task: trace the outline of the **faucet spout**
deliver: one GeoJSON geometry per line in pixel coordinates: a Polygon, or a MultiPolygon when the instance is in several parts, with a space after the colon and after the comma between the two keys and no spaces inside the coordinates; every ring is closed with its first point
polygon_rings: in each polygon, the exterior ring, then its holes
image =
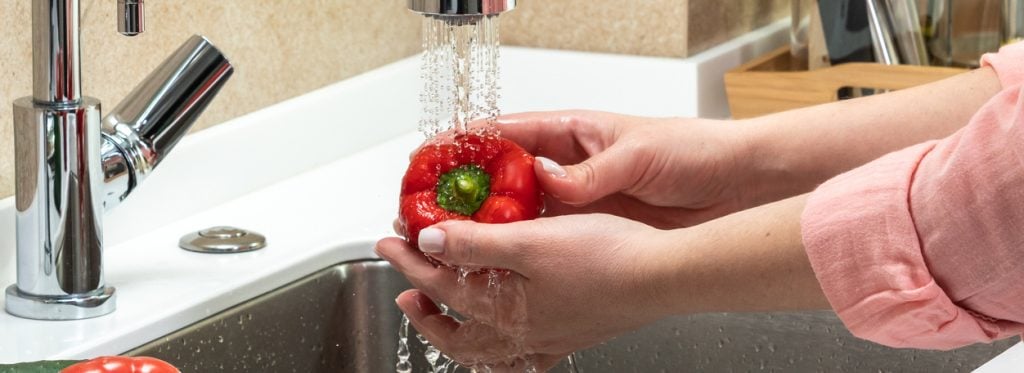
{"type": "Polygon", "coordinates": [[[429,17],[452,17],[456,18],[471,17],[494,16],[516,8],[517,0],[408,0],[408,9],[414,12],[422,14],[429,17]]]}
{"type": "Polygon", "coordinates": [[[155,168],[188,131],[233,73],[233,67],[226,57],[204,37],[196,35],[189,39],[171,55],[103,119],[103,152],[101,156],[104,175],[104,207],[108,211],[125,199],[155,168]]]}

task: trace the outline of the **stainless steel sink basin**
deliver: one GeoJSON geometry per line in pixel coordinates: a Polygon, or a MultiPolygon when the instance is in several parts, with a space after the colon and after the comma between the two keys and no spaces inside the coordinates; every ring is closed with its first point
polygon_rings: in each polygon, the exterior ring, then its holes
{"type": "MultiPolygon", "coordinates": [[[[155,356],[170,362],[187,372],[395,372],[398,329],[401,315],[393,301],[397,294],[410,286],[405,279],[384,262],[368,260],[339,264],[254,299],[133,350],[129,354],[155,356]]],[[[948,352],[891,349],[853,338],[831,312],[761,314],[708,314],[671,318],[603,345],[577,353],[580,373],[604,372],[765,371],[790,372],[832,371],[837,372],[891,371],[936,372],[968,371],[981,365],[1012,345],[1015,341],[1009,340],[989,345],[977,345],[948,352]]],[[[428,372],[422,347],[413,336],[410,340],[415,372],[428,372]]],[[[554,371],[568,371],[565,363],[554,371]]]]}

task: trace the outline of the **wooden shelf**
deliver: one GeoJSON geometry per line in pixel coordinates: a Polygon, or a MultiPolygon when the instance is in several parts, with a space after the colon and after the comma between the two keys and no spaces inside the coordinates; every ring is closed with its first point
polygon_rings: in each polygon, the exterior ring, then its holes
{"type": "Polygon", "coordinates": [[[806,63],[801,64],[792,60],[788,47],[784,47],[749,62],[726,73],[724,79],[731,112],[734,119],[746,118],[834,101],[838,99],[837,91],[844,87],[869,88],[885,90],[898,90],[939,80],[967,71],[958,68],[900,65],[885,65],[874,63],[850,63],[809,71],[805,70],[806,63]]]}

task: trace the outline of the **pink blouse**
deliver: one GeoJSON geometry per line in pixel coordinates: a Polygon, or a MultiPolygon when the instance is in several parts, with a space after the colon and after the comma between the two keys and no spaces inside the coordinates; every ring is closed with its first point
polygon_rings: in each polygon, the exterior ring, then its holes
{"type": "Polygon", "coordinates": [[[854,335],[889,346],[940,349],[950,349],[977,342],[988,342],[1024,333],[1024,93],[1024,43],[1018,43],[983,57],[982,63],[993,68],[1005,89],[986,103],[964,128],[947,138],[916,145],[885,156],[824,183],[810,197],[802,217],[803,242],[819,282],[836,313],[854,335]]]}

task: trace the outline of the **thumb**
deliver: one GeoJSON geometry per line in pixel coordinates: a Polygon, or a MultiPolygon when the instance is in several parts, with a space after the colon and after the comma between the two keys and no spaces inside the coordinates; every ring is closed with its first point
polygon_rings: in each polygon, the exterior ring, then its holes
{"type": "Polygon", "coordinates": [[[451,220],[436,224],[420,231],[418,241],[420,248],[429,255],[449,265],[462,266],[474,268],[498,268],[515,270],[520,263],[516,248],[517,242],[522,242],[524,233],[520,223],[486,224],[469,221],[459,221],[451,220]]]}
{"type": "Polygon", "coordinates": [[[563,166],[548,158],[536,156],[535,169],[541,188],[547,193],[562,202],[571,205],[579,206],[591,203],[612,194],[620,192],[634,185],[637,181],[640,170],[634,162],[627,156],[620,156],[621,152],[612,148],[597,154],[579,164],[563,166]]]}

